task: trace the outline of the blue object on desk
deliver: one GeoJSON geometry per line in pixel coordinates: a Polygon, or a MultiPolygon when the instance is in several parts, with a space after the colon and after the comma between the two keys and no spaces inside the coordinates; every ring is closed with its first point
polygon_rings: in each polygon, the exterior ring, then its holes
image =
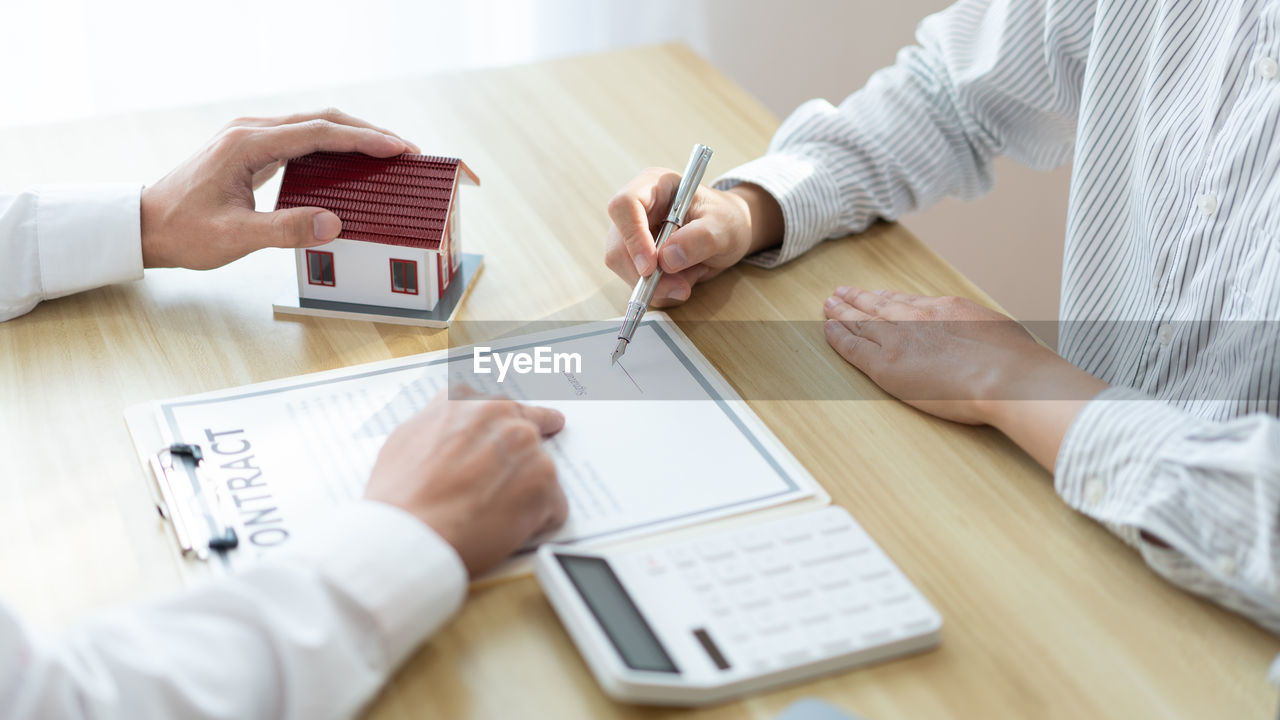
{"type": "Polygon", "coordinates": [[[793,703],[783,710],[776,720],[863,720],[858,717],[850,715],[840,709],[825,702],[814,698],[804,698],[793,703]]]}

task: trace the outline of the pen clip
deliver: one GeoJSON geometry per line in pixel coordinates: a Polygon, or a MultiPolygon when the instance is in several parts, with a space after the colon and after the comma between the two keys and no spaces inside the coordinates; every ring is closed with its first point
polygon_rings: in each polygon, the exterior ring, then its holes
{"type": "Polygon", "coordinates": [[[701,182],[713,153],[712,148],[699,143],[694,146],[678,186],[670,209],[665,221],[672,223],[678,227],[682,225],[695,193],[701,182]]]}

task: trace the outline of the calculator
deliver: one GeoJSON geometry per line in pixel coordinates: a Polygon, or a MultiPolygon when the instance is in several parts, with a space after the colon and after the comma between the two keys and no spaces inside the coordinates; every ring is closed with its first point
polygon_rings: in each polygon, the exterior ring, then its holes
{"type": "Polygon", "coordinates": [[[940,639],[941,616],[843,508],[832,507],[739,528],[718,530],[687,539],[627,550],[583,551],[570,546],[543,545],[536,554],[535,571],[540,585],[606,694],[618,700],[640,704],[693,705],[712,703],[772,687],[933,647],[940,639]]]}

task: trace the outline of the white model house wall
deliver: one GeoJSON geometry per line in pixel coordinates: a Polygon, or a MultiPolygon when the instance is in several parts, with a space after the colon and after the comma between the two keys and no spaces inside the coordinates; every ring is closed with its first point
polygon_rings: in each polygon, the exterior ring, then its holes
{"type": "Polygon", "coordinates": [[[297,249],[296,262],[299,294],[300,298],[423,310],[433,310],[439,297],[436,275],[437,260],[436,251],[339,238],[326,244],[308,250],[333,253],[334,286],[310,284],[307,263],[307,249],[297,249]],[[417,262],[418,295],[393,292],[391,288],[391,259],[417,262]]]}

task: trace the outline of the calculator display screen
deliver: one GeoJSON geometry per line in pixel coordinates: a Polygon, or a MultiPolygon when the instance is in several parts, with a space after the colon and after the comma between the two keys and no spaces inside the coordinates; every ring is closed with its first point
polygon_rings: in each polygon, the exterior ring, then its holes
{"type": "Polygon", "coordinates": [[[628,667],[636,670],[675,673],[679,671],[606,560],[596,557],[556,554],[557,559],[628,667]]]}

